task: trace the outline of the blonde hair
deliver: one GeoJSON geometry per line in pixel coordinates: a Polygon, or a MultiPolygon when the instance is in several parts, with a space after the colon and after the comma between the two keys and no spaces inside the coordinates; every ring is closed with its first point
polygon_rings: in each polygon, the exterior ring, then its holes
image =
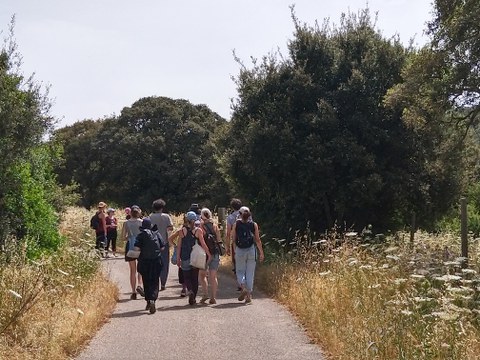
{"type": "Polygon", "coordinates": [[[203,208],[201,211],[201,214],[202,218],[208,219],[212,219],[212,215],[211,211],[207,208],[203,208]]]}

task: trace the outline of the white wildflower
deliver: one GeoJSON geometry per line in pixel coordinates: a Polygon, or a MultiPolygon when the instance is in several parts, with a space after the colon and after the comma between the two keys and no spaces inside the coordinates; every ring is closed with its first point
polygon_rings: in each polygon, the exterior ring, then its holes
{"type": "Polygon", "coordinates": [[[9,289],[8,292],[12,295],[20,299],[22,299],[22,296],[18,293],[15,291],[9,289]]]}

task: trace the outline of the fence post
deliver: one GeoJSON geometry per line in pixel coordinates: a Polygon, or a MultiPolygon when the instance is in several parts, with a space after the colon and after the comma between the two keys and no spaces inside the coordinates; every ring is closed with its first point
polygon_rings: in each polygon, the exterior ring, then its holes
{"type": "Polygon", "coordinates": [[[414,212],[412,212],[411,222],[410,235],[410,246],[413,246],[414,242],[414,239],[416,227],[416,213],[414,212]]]}
{"type": "Polygon", "coordinates": [[[464,257],[463,265],[466,266],[468,262],[468,237],[467,214],[467,200],[465,197],[461,197],[460,201],[461,209],[461,255],[463,259],[464,257]]]}
{"type": "Polygon", "coordinates": [[[225,239],[226,233],[226,228],[225,224],[226,218],[226,208],[224,207],[219,207],[218,210],[218,223],[220,230],[222,239],[225,239]]]}

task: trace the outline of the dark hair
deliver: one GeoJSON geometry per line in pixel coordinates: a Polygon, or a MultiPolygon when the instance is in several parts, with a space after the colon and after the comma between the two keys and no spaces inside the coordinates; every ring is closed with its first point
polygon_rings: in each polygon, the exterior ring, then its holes
{"type": "Polygon", "coordinates": [[[166,204],[164,200],[162,199],[158,199],[153,202],[152,206],[154,210],[154,211],[158,211],[163,210],[166,204]]]}
{"type": "Polygon", "coordinates": [[[241,200],[236,198],[232,198],[230,202],[230,206],[235,210],[239,210],[241,208],[242,204],[241,200]]]}
{"type": "Polygon", "coordinates": [[[199,205],[200,204],[194,203],[192,203],[188,211],[192,211],[194,212],[198,215],[202,214],[201,213],[201,209],[199,205]]]}

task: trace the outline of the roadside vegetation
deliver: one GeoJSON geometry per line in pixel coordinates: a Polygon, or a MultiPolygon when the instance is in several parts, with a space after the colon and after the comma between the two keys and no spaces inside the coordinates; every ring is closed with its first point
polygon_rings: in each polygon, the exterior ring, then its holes
{"type": "Polygon", "coordinates": [[[381,243],[359,241],[355,238],[346,239],[341,244],[333,245],[339,240],[335,235],[313,242],[305,237],[298,238],[294,244],[287,245],[284,241],[267,243],[269,258],[266,265],[259,267],[258,284],[294,313],[310,335],[333,359],[477,359],[480,349],[480,238],[470,238],[470,266],[461,268],[462,259],[456,257],[460,247],[459,237],[451,234],[432,235],[417,231],[413,247],[410,243],[408,235],[400,234],[381,243]]]}
{"type": "Polygon", "coordinates": [[[34,260],[27,259],[20,249],[9,249],[1,254],[0,261],[0,343],[0,359],[65,359],[75,355],[88,339],[92,337],[98,328],[112,312],[117,296],[117,288],[107,280],[99,268],[99,256],[94,250],[94,240],[88,225],[89,212],[76,208],[71,208],[65,213],[61,226],[65,241],[63,246],[53,253],[34,260]]]}

